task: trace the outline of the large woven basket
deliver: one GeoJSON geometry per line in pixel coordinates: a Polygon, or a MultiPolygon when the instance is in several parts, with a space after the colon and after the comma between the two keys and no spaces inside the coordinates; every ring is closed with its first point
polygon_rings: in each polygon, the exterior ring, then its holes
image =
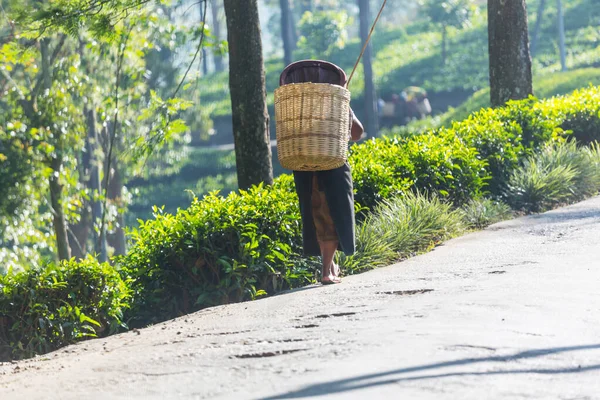
{"type": "Polygon", "coordinates": [[[334,169],[343,165],[347,159],[350,130],[350,92],[345,87],[324,83],[298,83],[283,85],[275,90],[275,110],[277,149],[279,161],[284,168],[297,171],[317,171],[334,169]]]}

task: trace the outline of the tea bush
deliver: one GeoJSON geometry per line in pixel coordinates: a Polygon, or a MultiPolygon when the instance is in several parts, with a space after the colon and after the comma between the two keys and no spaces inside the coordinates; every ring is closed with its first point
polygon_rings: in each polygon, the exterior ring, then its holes
{"type": "MultiPolygon", "coordinates": [[[[572,93],[574,90],[600,84],[600,68],[582,68],[558,73],[552,70],[542,75],[534,76],[533,83],[535,96],[540,99],[547,99],[556,96],[561,96],[572,93]]],[[[480,90],[475,93],[467,100],[458,107],[450,110],[438,117],[437,126],[450,126],[456,121],[461,121],[467,118],[471,114],[480,110],[490,107],[490,87],[480,90]]],[[[419,125],[423,122],[416,122],[409,125],[408,130],[412,129],[413,124],[419,125]]]]}
{"type": "Polygon", "coordinates": [[[133,280],[134,299],[131,313],[136,323],[148,323],[183,314],[208,306],[251,299],[264,294],[307,283],[312,276],[312,271],[299,256],[301,249],[301,230],[299,208],[291,176],[283,176],[270,188],[259,186],[246,191],[234,192],[225,197],[212,193],[201,200],[195,199],[190,207],[173,215],[156,210],[155,219],[144,222],[130,234],[134,243],[129,253],[118,261],[127,277],[133,280]]]}
{"type": "Polygon", "coordinates": [[[525,100],[509,102],[505,107],[494,109],[484,109],[471,115],[464,121],[455,123],[449,128],[443,128],[432,131],[438,134],[446,134],[458,136],[467,146],[475,149],[479,158],[487,163],[488,183],[487,190],[494,196],[501,196],[512,171],[518,166],[520,161],[547,143],[571,137],[583,144],[588,144],[600,137],[600,86],[591,86],[586,89],[577,90],[569,95],[539,101],[532,97],[525,100]]]}
{"type": "Polygon", "coordinates": [[[417,190],[439,194],[457,204],[468,200],[481,191],[485,184],[486,162],[479,159],[477,152],[451,132],[430,132],[425,134],[404,138],[387,138],[375,140],[353,147],[349,160],[352,169],[356,195],[354,200],[364,207],[371,209],[384,199],[395,196],[410,190],[417,190]]]}
{"type": "Polygon", "coordinates": [[[478,158],[485,161],[487,165],[486,170],[488,178],[486,190],[494,194],[499,193],[511,170],[515,168],[526,151],[521,143],[522,133],[521,127],[515,121],[501,121],[498,117],[498,110],[486,109],[473,115],[463,122],[454,124],[448,131],[461,139],[472,148],[476,149],[478,158]]]}
{"type": "Polygon", "coordinates": [[[130,303],[130,293],[127,282],[123,280],[115,268],[107,264],[100,264],[91,256],[78,262],[73,260],[56,264],[50,264],[39,270],[32,269],[0,276],[0,360],[25,357],[48,352],[81,339],[108,335],[126,327],[123,321],[123,313],[130,303]]]}

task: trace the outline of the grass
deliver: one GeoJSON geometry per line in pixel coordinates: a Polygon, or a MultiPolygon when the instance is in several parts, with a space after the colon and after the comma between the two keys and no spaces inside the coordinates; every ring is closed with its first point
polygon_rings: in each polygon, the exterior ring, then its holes
{"type": "Polygon", "coordinates": [[[505,194],[506,200],[513,208],[527,212],[542,212],[563,204],[580,200],[595,194],[600,190],[600,154],[597,143],[589,148],[579,148],[575,142],[548,145],[538,153],[529,157],[510,176],[505,194]]]}
{"type": "Polygon", "coordinates": [[[365,219],[359,226],[357,230],[357,253],[351,257],[339,255],[338,262],[348,275],[379,267],[388,265],[392,262],[407,258],[428,250],[446,240],[459,234],[466,229],[460,211],[453,209],[451,205],[443,202],[438,198],[409,192],[404,195],[393,198],[382,203],[375,209],[374,213],[365,219]]]}
{"type": "Polygon", "coordinates": [[[506,204],[495,200],[484,198],[471,200],[469,203],[463,206],[460,210],[463,222],[468,229],[481,229],[498,222],[511,218],[513,214],[511,208],[506,204]]]}

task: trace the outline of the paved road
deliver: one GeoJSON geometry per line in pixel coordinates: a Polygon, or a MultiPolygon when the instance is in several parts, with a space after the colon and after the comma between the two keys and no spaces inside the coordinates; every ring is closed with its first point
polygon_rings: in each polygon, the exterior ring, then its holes
{"type": "Polygon", "coordinates": [[[0,365],[0,399],[287,399],[302,398],[357,399],[600,399],[600,197],[580,204],[541,215],[505,222],[447,243],[432,252],[399,264],[345,279],[343,285],[308,288],[255,302],[218,307],[139,331],[82,343],[34,361],[0,365]]]}

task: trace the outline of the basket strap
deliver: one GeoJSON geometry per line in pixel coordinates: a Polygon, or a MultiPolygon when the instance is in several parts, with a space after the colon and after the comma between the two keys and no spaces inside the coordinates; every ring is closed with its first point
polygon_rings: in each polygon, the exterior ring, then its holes
{"type": "Polygon", "coordinates": [[[367,39],[364,44],[361,52],[355,64],[351,74],[349,78],[346,83],[346,87],[348,88],[359,63],[366,50],[375,27],[378,21],[387,2],[387,0],[384,0],[382,5],[376,18],[372,26],[368,36],[367,39]]]}

